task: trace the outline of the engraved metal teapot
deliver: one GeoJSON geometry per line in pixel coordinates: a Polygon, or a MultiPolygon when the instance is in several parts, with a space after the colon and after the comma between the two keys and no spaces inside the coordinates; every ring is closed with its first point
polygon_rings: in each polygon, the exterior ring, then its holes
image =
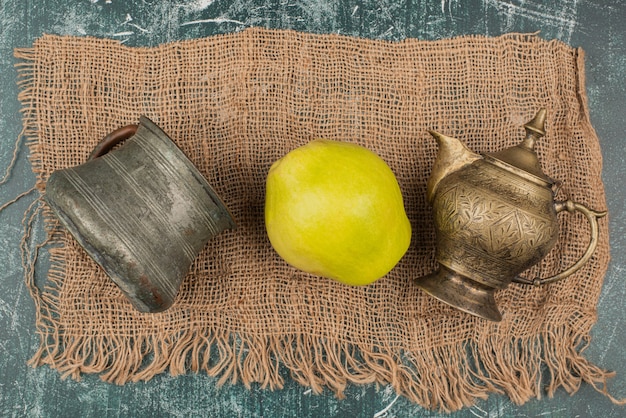
{"type": "Polygon", "coordinates": [[[598,220],[607,212],[598,212],[572,201],[555,201],[554,181],[543,173],[534,147],[537,140],[545,135],[544,126],[547,110],[541,109],[532,120],[525,125],[526,137],[519,145],[498,152],[479,155],[471,151],[459,140],[433,131],[429,132],[439,144],[439,152],[427,184],[427,197],[433,207],[436,235],[436,257],[439,267],[438,271],[415,280],[417,285],[432,296],[463,311],[489,320],[498,321],[502,319],[494,298],[495,291],[506,287],[512,282],[539,285],[560,280],[579,270],[592,256],[598,241],[598,220]],[[530,280],[519,277],[520,273],[534,265],[547,255],[559,238],[557,215],[561,211],[581,212],[590,223],[591,237],[587,250],[579,260],[561,273],[547,278],[530,280]]]}

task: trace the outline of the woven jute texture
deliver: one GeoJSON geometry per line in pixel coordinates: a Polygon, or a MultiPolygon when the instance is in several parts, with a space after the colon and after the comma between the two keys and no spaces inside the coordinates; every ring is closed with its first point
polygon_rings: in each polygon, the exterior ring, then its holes
{"type": "MultiPolygon", "coordinates": [[[[38,309],[37,329],[42,341],[31,363],[56,368],[62,375],[77,378],[83,373],[95,373],[116,384],[149,379],[160,373],[204,372],[223,381],[279,389],[289,377],[321,393],[327,387],[340,396],[348,384],[390,384],[399,394],[429,408],[454,411],[494,392],[506,394],[518,404],[561,388],[574,393],[585,380],[601,390],[610,374],[581,356],[596,318],[596,306],[609,258],[607,219],[600,220],[600,243],[592,259],[580,272],[558,283],[535,288],[514,284],[496,294],[504,319],[500,324],[478,319],[441,303],[419,290],[412,281],[434,270],[435,238],[431,210],[426,200],[426,182],[438,149],[429,128],[461,139],[475,152],[491,152],[517,144],[524,136],[523,126],[540,107],[547,107],[547,135],[537,145],[544,172],[563,183],[557,199],[569,198],[598,210],[605,209],[599,141],[590,123],[585,93],[583,52],[556,41],[546,41],[534,35],[512,34],[494,38],[473,36],[435,41],[390,42],[254,28],[239,33],[145,48],[128,47],[112,40],[43,35],[31,48],[17,50],[25,131],[41,193],[52,171],[84,163],[93,147],[104,135],[145,115],[167,132],[221,195],[239,226],[211,241],[193,265],[173,308],[157,315],[136,312],[115,285],[62,228],[44,205],[51,265],[44,287],[29,280],[38,309]],[[397,175],[413,230],[411,249],[386,277],[369,286],[351,287],[298,271],[284,262],[272,249],[264,228],[265,179],[271,164],[289,151],[319,137],[362,144],[382,157],[397,175]]],[[[527,275],[548,277],[579,259],[589,243],[589,226],[581,215],[561,214],[557,247],[527,275]]]]}

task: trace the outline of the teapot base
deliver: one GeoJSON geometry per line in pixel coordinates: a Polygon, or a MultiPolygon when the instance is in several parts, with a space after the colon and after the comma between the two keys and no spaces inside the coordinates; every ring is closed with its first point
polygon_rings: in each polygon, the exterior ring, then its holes
{"type": "Polygon", "coordinates": [[[494,295],[495,289],[486,286],[457,273],[442,265],[440,265],[439,269],[433,273],[422,277],[415,280],[416,285],[430,295],[443,302],[467,313],[489,320],[499,322],[503,318],[497,307],[494,295]]]}

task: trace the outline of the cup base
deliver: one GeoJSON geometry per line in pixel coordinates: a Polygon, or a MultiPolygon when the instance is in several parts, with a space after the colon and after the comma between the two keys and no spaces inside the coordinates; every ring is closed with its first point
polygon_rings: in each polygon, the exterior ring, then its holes
{"type": "Polygon", "coordinates": [[[467,313],[489,320],[497,322],[502,321],[502,316],[497,307],[494,295],[495,289],[487,287],[453,271],[442,265],[440,265],[439,269],[433,273],[415,280],[416,285],[430,295],[443,302],[467,313]]]}

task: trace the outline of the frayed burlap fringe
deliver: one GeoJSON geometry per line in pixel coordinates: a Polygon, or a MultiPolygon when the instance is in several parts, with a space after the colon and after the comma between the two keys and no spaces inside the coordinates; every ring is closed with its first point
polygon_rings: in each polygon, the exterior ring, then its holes
{"type": "MultiPolygon", "coordinates": [[[[506,393],[517,405],[563,388],[571,394],[585,381],[604,394],[610,373],[590,363],[582,354],[596,319],[595,307],[608,263],[608,223],[600,220],[601,238],[597,253],[583,270],[563,283],[536,288],[513,285],[498,294],[498,303],[505,314],[502,323],[490,323],[449,308],[418,291],[411,281],[433,270],[434,239],[424,186],[437,149],[426,133],[430,127],[463,138],[473,150],[490,151],[517,143],[521,126],[540,106],[548,107],[548,140],[540,144],[539,153],[548,174],[563,181],[566,195],[600,210],[605,206],[598,141],[589,120],[584,85],[583,53],[556,41],[546,42],[533,35],[508,35],[496,38],[468,37],[432,42],[412,40],[397,43],[253,28],[237,34],[146,48],[128,48],[113,41],[85,38],[44,36],[31,48],[17,50],[24,124],[38,189],[44,194],[46,178],[56,169],[81,163],[99,137],[146,114],[162,125],[226,201],[241,228],[216,238],[195,263],[174,307],[162,314],[139,315],[38,201],[25,219],[25,229],[41,211],[46,223],[51,264],[44,288],[37,287],[32,267],[27,260],[27,282],[37,306],[37,329],[42,341],[30,364],[45,364],[76,380],[84,373],[98,373],[104,381],[120,384],[150,379],[160,373],[204,372],[224,383],[258,384],[261,388],[280,389],[288,376],[320,394],[326,387],[341,397],[348,384],[389,384],[401,395],[428,408],[451,411],[468,406],[491,393],[506,393]],[[278,258],[265,238],[262,217],[263,179],[271,163],[289,150],[317,136],[362,143],[381,155],[398,176],[414,231],[412,247],[397,267],[385,278],[366,288],[351,288],[296,271],[278,258]]],[[[586,247],[587,226],[581,218],[563,216],[558,246],[531,274],[550,275],[570,264],[586,247]]],[[[37,254],[25,254],[33,264],[37,254]]]]}
{"type": "Polygon", "coordinates": [[[118,384],[149,380],[157,374],[168,372],[174,376],[191,372],[203,372],[218,379],[218,384],[241,382],[249,389],[254,382],[264,389],[281,389],[284,383],[283,366],[288,369],[292,378],[318,395],[327,387],[341,399],[348,384],[370,384],[391,385],[397,393],[428,408],[449,412],[473,405],[477,399],[486,399],[489,393],[505,394],[516,404],[520,405],[533,398],[541,398],[545,392],[551,397],[560,386],[571,394],[575,393],[583,382],[589,383],[616,403],[624,404],[623,400],[616,400],[606,391],[606,380],[615,375],[589,363],[579,352],[580,337],[565,326],[529,338],[515,339],[490,338],[399,355],[375,349],[358,348],[339,340],[322,339],[312,336],[267,336],[235,334],[219,329],[210,329],[204,334],[174,334],[166,337],[143,335],[131,339],[99,336],[88,336],[78,339],[64,337],[61,330],[50,325],[45,336],[59,343],[51,345],[42,344],[30,363],[35,366],[46,364],[58,370],[62,376],[79,380],[82,373],[99,373],[104,381],[118,384]]]}

